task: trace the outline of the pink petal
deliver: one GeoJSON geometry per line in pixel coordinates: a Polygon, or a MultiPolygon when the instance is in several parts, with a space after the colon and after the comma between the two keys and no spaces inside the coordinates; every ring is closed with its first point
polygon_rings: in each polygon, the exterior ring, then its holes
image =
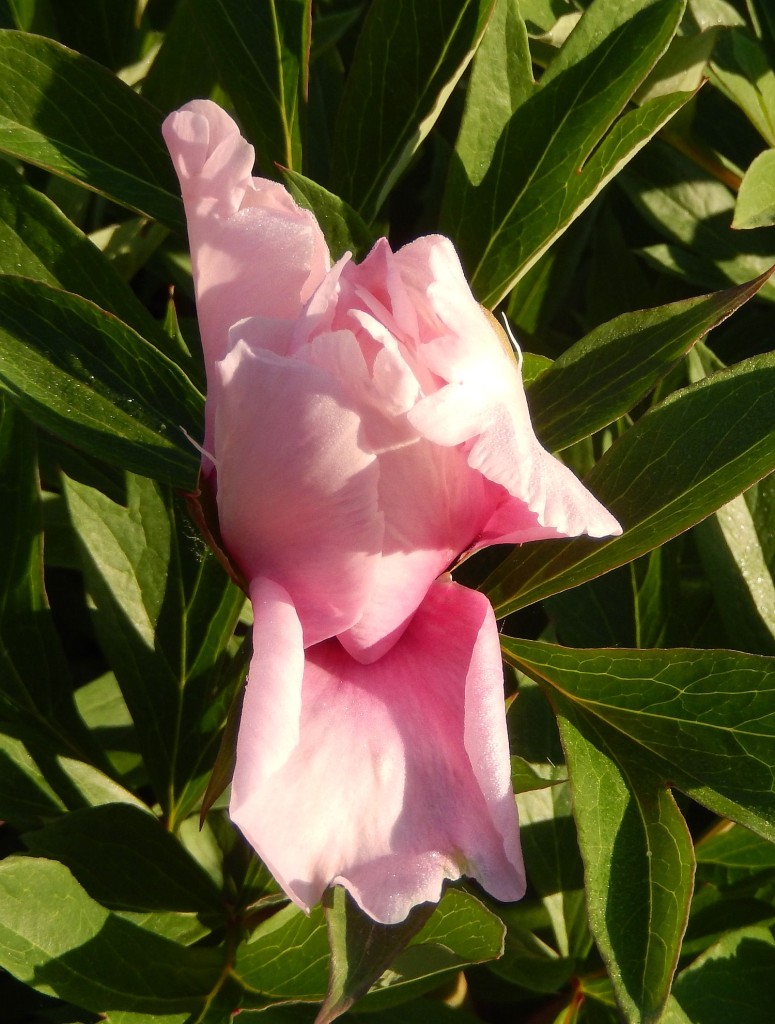
{"type": "Polygon", "coordinates": [[[226,399],[219,404],[215,424],[219,517],[224,544],[247,580],[268,576],[289,592],[303,625],[305,644],[313,644],[351,626],[361,615],[372,586],[376,557],[382,545],[383,523],[377,504],[378,471],[375,457],[359,447],[360,417],[348,404],[340,383],[320,368],[264,350],[254,350],[239,340],[219,366],[221,387],[226,399]]]}
{"type": "Polygon", "coordinates": [[[469,466],[506,492],[490,520],[484,523],[477,546],[495,543],[517,543],[544,538],[585,534],[595,537],[621,534],[621,528],[617,521],[589,492],[570,470],[541,446],[533,431],[519,368],[504,355],[499,372],[465,379],[459,383],[451,383],[419,402],[408,414],[409,421],[425,437],[442,447],[466,444],[469,466]]]}
{"type": "Polygon", "coordinates": [[[328,884],[344,884],[365,911],[377,921],[399,923],[416,903],[439,900],[443,880],[471,874],[497,899],[516,900],[525,892],[515,804],[511,789],[497,626],[487,600],[482,595],[446,581],[434,585],[397,645],[381,660],[367,667],[351,659],[334,639],[308,650],[302,682],[297,671],[298,635],[271,605],[256,616],[255,652],[242,718],[231,809],[232,817],[296,902],[306,909],[319,900],[328,884]],[[264,743],[269,745],[272,770],[268,771],[264,743]],[[276,754],[280,748],[288,754],[282,767],[276,754]],[[268,656],[262,649],[263,637],[269,635],[268,656]],[[290,657],[284,661],[280,649],[285,642],[290,657]]]}
{"type": "Polygon", "coordinates": [[[401,635],[401,630],[422,600],[435,579],[475,542],[496,504],[487,481],[468,467],[465,452],[456,448],[441,448],[421,438],[414,443],[379,455],[379,505],[385,521],[382,555],[376,567],[372,592],[361,619],[338,638],[354,658],[369,663],[382,656],[401,635]]]}
{"type": "Polygon", "coordinates": [[[229,326],[248,316],[296,319],[304,303],[328,271],[329,257],[324,237],[313,215],[297,206],[281,184],[250,176],[255,151],[240,135],[236,124],[220,107],[206,99],[190,103],[167,118],[162,129],[181,183],[187,219],[199,319],[208,381],[205,449],[211,451],[214,410],[218,394],[213,364],[227,353],[229,326]]]}

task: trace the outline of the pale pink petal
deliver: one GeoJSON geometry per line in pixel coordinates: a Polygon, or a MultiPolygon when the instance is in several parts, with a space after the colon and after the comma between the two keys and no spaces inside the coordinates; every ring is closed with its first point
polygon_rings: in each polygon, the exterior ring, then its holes
{"type": "Polygon", "coordinates": [[[360,620],[339,639],[353,656],[366,663],[380,657],[400,637],[400,628],[423,599],[432,582],[454,562],[459,554],[474,544],[497,503],[488,481],[468,467],[465,451],[455,448],[441,448],[422,438],[415,443],[379,454],[379,506],[385,517],[385,530],[381,557],[376,567],[371,596],[360,620]]]}
{"type": "MultiPolygon", "coordinates": [[[[299,725],[280,722],[281,715],[296,716],[299,699],[298,676],[279,666],[283,684],[267,683],[267,663],[257,646],[243,712],[231,815],[295,901],[305,908],[316,903],[329,883],[344,884],[365,911],[378,922],[401,922],[416,903],[439,900],[444,880],[470,874],[498,899],[515,901],[525,892],[515,804],[511,789],[498,634],[491,608],[483,595],[444,581],[434,585],[400,640],[384,658],[367,668],[350,658],[334,639],[307,651],[299,725]],[[264,760],[254,747],[267,739],[274,754],[278,746],[265,732],[269,728],[286,738],[298,727],[298,741],[284,765],[266,773],[264,760]]],[[[288,634],[281,630],[270,639],[274,652],[288,634]]],[[[298,641],[288,636],[289,650],[298,641]]]]}
{"type": "Polygon", "coordinates": [[[297,206],[281,184],[250,176],[254,150],[241,137],[234,121],[212,101],[195,101],[167,117],[162,130],[180,179],[186,212],[201,337],[203,345],[208,387],[204,449],[212,450],[212,424],[219,395],[217,375],[213,371],[214,363],[228,352],[229,327],[249,315],[296,320],[305,302],[329,270],[329,257],[324,237],[313,215],[297,206]]]}
{"type": "Polygon", "coordinates": [[[225,546],[247,580],[267,576],[288,590],[303,625],[307,646],[351,626],[360,617],[371,590],[374,571],[382,543],[383,519],[377,504],[378,469],[374,455],[362,450],[359,445],[360,417],[348,404],[340,382],[319,368],[263,350],[254,350],[239,340],[219,366],[222,387],[229,399],[219,404],[215,423],[220,527],[225,546]]]}
{"type": "Polygon", "coordinates": [[[544,538],[585,534],[595,537],[621,534],[621,528],[617,521],[587,490],[571,471],[541,446],[534,433],[518,366],[503,356],[503,372],[492,378],[474,378],[445,386],[435,394],[421,400],[408,414],[409,421],[425,437],[442,446],[467,445],[469,466],[505,490],[512,500],[497,501],[493,520],[484,522],[477,546],[494,543],[517,543],[544,538]]]}

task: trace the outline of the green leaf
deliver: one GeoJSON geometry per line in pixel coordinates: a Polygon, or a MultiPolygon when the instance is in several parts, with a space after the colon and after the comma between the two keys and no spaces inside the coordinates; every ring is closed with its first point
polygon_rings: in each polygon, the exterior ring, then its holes
{"type": "Polygon", "coordinates": [[[55,0],[53,6],[59,31],[55,34],[63,43],[114,70],[118,70],[135,59],[137,40],[137,13],[136,0],[55,0]]]}
{"type": "Polygon", "coordinates": [[[580,846],[585,865],[585,884],[591,927],[628,1023],[635,1024],[658,1021],[668,996],[688,916],[693,876],[693,854],[690,834],[670,792],[634,758],[617,733],[575,712],[574,705],[553,693],[559,715],[560,729],[568,762],[580,846]]]}
{"type": "Polygon", "coordinates": [[[121,321],[80,297],[25,278],[0,277],[0,382],[31,418],[55,435],[111,463],[155,476],[185,490],[195,489],[200,457],[182,431],[197,434],[200,429],[204,400],[181,370],[121,321]]]}
{"type": "Polygon", "coordinates": [[[664,376],[696,341],[752,297],[769,279],[771,270],[754,281],[739,287],[646,310],[626,313],[594,330],[561,355],[542,376],[528,387],[528,394],[535,430],[544,445],[554,451],[564,448],[600,429],[626,413],[664,376]]]}
{"type": "Polygon", "coordinates": [[[111,264],[82,232],[69,221],[49,199],[29,186],[8,164],[0,161],[0,274],[16,275],[34,279],[81,295],[117,316],[161,350],[169,353],[172,348],[159,325],[116,273],[111,264]]]}
{"type": "Polygon", "coordinates": [[[141,85],[142,95],[159,109],[168,112],[176,109],[195,97],[209,97],[217,80],[218,70],[210,52],[209,46],[194,17],[193,7],[195,0],[180,0],[175,6],[172,18],[165,32],[159,49],[141,85]]]}
{"type": "Polygon", "coordinates": [[[736,202],[732,227],[738,229],[747,229],[772,226],[775,222],[775,149],[768,149],[758,155],[750,165],[742,181],[736,202]]]}
{"type": "Polygon", "coordinates": [[[475,51],[493,8],[494,0],[425,0],[421,5],[403,0],[372,0],[359,37],[337,119],[334,143],[333,189],[371,223],[394,184],[430,130],[475,51]]]}
{"type": "Polygon", "coordinates": [[[733,825],[727,822],[721,830],[701,839],[696,846],[697,864],[719,865],[726,868],[742,869],[755,872],[775,869],[775,844],[738,825],[733,825]]]}
{"type": "Polygon", "coordinates": [[[145,806],[136,797],[98,769],[89,764],[60,754],[45,734],[25,742],[0,732],[0,816],[20,831],[39,827],[68,810],[121,802],[145,810],[145,806]]]}
{"type": "Polygon", "coordinates": [[[710,68],[712,82],[741,109],[770,146],[775,146],[775,72],[764,49],[747,28],[736,27],[722,33],[714,50],[710,68]]]}
{"type": "Polygon", "coordinates": [[[752,358],[675,393],[644,416],[608,449],[584,483],[621,522],[625,533],[619,538],[601,541],[586,538],[535,545],[507,558],[483,585],[499,616],[588,580],[645,553],[692,526],[775,468],[775,403],[771,402],[775,381],[775,353],[752,358]]]}
{"type": "Polygon", "coordinates": [[[67,754],[105,765],[104,760],[75,709],[70,675],[48,607],[43,576],[42,526],[35,432],[26,419],[17,413],[7,399],[0,396],[0,478],[3,482],[3,500],[0,504],[0,530],[7,541],[0,546],[0,721],[3,731],[33,744],[36,752],[50,759],[57,755],[67,754]]]}
{"type": "Polygon", "coordinates": [[[114,910],[199,912],[223,915],[222,899],[210,878],[168,830],[148,811],[126,804],[106,804],[101,806],[72,812],[55,820],[42,829],[25,834],[24,841],[28,849],[38,856],[57,860],[64,864],[93,899],[114,910]]]}
{"type": "Polygon", "coordinates": [[[127,483],[127,507],[115,503],[98,491],[65,478],[65,491],[73,525],[79,538],[86,585],[96,605],[95,623],[99,640],[114,669],[136,728],[146,767],[171,828],[190,811],[203,792],[237,677],[225,692],[220,692],[220,671],[229,665],[226,648],[245,598],[231,582],[211,552],[204,553],[187,538],[183,515],[159,486],[144,478],[129,476],[127,483]]]}
{"type": "Polygon", "coordinates": [[[492,15],[473,61],[466,93],[465,111],[455,146],[456,160],[451,161],[449,189],[480,184],[490,165],[499,139],[515,109],[528,99],[534,88],[531,60],[526,29],[516,0],[496,0],[492,15]]]}
{"type": "Polygon", "coordinates": [[[620,116],[622,109],[666,48],[681,17],[685,0],[594,0],[530,96],[516,108],[501,135],[484,178],[465,185],[459,173],[451,174],[442,212],[442,229],[458,242],[475,293],[486,306],[494,307],[605,185],[689,97],[687,92],[658,98],[620,116]]]}
{"type": "Polygon", "coordinates": [[[28,857],[10,857],[0,864],[0,965],[23,982],[48,995],[54,995],[96,1012],[119,1008],[157,1014],[195,1010],[215,991],[222,968],[222,952],[216,949],[186,948],[142,929],[106,910],[87,895],[64,866],[54,861],[28,857]]]}
{"type": "Polygon", "coordinates": [[[358,213],[337,196],[311,180],[294,171],[283,170],[283,175],[287,188],[297,203],[314,213],[324,234],[332,259],[337,260],[347,251],[352,252],[355,259],[360,260],[367,254],[376,239],[358,213]]]}
{"type": "MultiPolygon", "coordinates": [[[[439,976],[453,973],[467,964],[493,959],[502,953],[505,928],[501,921],[469,893],[450,888],[406,949],[393,962],[390,970],[364,998],[361,1006],[370,1010],[385,1007],[438,984],[439,976]]],[[[297,907],[287,906],[260,925],[248,941],[237,949],[234,970],[235,976],[245,987],[253,1001],[290,999],[306,1001],[321,1001],[326,991],[329,955],[324,913],[318,906],[306,917],[297,907]]]]}
{"type": "Polygon", "coordinates": [[[688,910],[692,876],[692,847],[686,827],[666,787],[673,784],[717,813],[732,817],[773,840],[775,725],[772,696],[775,689],[775,660],[723,651],[572,650],[543,643],[503,639],[505,658],[542,683],[556,706],[568,762],[581,848],[584,857],[591,923],[628,1021],[656,1021],[666,998],[688,910]]]}
{"type": "Polygon", "coordinates": [[[310,0],[265,0],[261,3],[245,3],[240,0],[193,0],[191,11],[209,47],[223,85],[229,93],[246,134],[256,148],[258,161],[263,173],[272,175],[275,163],[300,171],[302,158],[301,123],[306,96],[310,34],[310,0]]]}
{"type": "Polygon", "coordinates": [[[6,30],[0,31],[0,151],[79,183],[130,208],[176,228],[182,226],[183,212],[174,173],[161,137],[161,115],[107,69],[49,39],[6,30]]]}
{"type": "Polygon", "coordinates": [[[308,917],[292,904],[275,913],[255,929],[248,941],[237,948],[233,969],[236,979],[254,996],[261,996],[263,1001],[285,999],[308,1001],[323,1000],[326,988],[329,953],[324,913],[320,906],[313,908],[308,917]]]}
{"type": "MultiPolygon", "coordinates": [[[[675,1024],[687,1020],[694,1024],[727,1024],[731,1021],[739,1021],[748,1024],[769,1024],[772,1016],[772,981],[775,970],[775,940],[767,927],[750,927],[728,933],[679,975],[673,988],[674,1000],[685,1017],[676,1019],[675,1024]]],[[[671,1017],[666,1019],[666,1024],[672,1021],[671,1017]]]]}
{"type": "Polygon", "coordinates": [[[765,560],[755,526],[745,498],[741,495],[720,508],[716,513],[695,527],[694,535],[707,577],[715,594],[718,611],[735,646],[752,653],[775,655],[775,585],[765,560]]]}
{"type": "Polygon", "coordinates": [[[541,772],[536,765],[517,755],[511,755],[511,781],[515,795],[552,787],[566,780],[563,776],[558,777],[555,771],[549,771],[541,772]]]}
{"type": "Polygon", "coordinates": [[[364,998],[359,1008],[373,1010],[393,1006],[423,992],[434,989],[447,977],[453,977],[463,967],[499,958],[503,953],[505,929],[502,921],[473,896],[467,892],[452,888],[447,890],[427,922],[404,951],[393,962],[390,969],[364,998]]]}
{"type": "Polygon", "coordinates": [[[672,784],[719,815],[731,818],[770,840],[775,840],[775,788],[772,781],[775,764],[775,659],[731,651],[665,650],[581,650],[509,638],[503,640],[505,658],[545,686],[577,724],[583,717],[613,741],[614,735],[621,737],[623,756],[645,766],[650,773],[672,784]]]}
{"type": "MultiPolygon", "coordinates": [[[[743,235],[730,229],[736,200],[729,188],[675,149],[656,140],[617,180],[640,213],[671,241],[666,244],[651,245],[642,250],[649,260],[669,271],[704,288],[719,288],[749,281],[763,273],[775,263],[775,240],[769,231],[752,229],[743,235]]],[[[759,298],[775,301],[775,283],[770,281],[760,289],[759,298]]]]}
{"type": "Polygon", "coordinates": [[[404,922],[394,925],[379,924],[367,916],[340,885],[329,891],[325,906],[331,955],[328,989],[315,1024],[328,1024],[346,1011],[376,982],[397,956],[421,929],[436,908],[431,904],[422,904],[412,910],[404,922]]]}

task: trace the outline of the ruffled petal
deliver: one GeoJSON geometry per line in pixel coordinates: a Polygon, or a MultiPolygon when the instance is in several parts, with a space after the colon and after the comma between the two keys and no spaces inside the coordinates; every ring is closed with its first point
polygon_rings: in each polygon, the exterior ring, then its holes
{"type": "Polygon", "coordinates": [[[186,211],[200,330],[204,350],[208,389],[204,449],[211,451],[214,408],[218,399],[218,379],[213,367],[228,351],[229,327],[245,317],[256,316],[296,320],[304,303],[324,277],[330,264],[326,242],[313,214],[297,206],[283,186],[270,180],[251,177],[254,150],[240,135],[237,125],[222,109],[207,99],[190,103],[168,117],[162,129],[180,181],[186,211]]]}
{"type": "Polygon", "coordinates": [[[541,446],[534,432],[518,366],[504,355],[500,373],[491,377],[485,375],[446,385],[434,394],[421,400],[408,414],[409,421],[422,435],[440,446],[465,445],[469,466],[507,493],[494,506],[482,529],[476,546],[497,543],[518,543],[545,538],[578,536],[584,533],[595,538],[622,533],[620,524],[590,493],[571,471],[541,446]]]}
{"type": "MultiPolygon", "coordinates": [[[[306,909],[319,900],[328,884],[344,884],[369,916],[384,923],[399,923],[417,903],[439,900],[444,880],[470,874],[498,899],[515,901],[524,894],[524,876],[519,845],[516,808],[511,789],[498,633],[491,607],[482,595],[448,582],[435,583],[401,639],[385,657],[369,667],[352,660],[334,639],[308,650],[302,683],[281,664],[283,695],[278,698],[279,683],[266,681],[274,662],[265,660],[258,637],[241,724],[231,815],[297,903],[306,909]],[[298,729],[298,741],[283,765],[267,773],[252,744],[263,742],[268,729],[285,738],[298,729]],[[299,722],[283,723],[280,715],[295,716],[301,700],[299,722]]],[[[271,640],[275,650],[287,634],[276,627],[271,640]]],[[[278,745],[267,735],[274,755],[278,745]]]]}
{"type": "Polygon", "coordinates": [[[385,521],[382,555],[377,565],[370,598],[359,621],[339,638],[351,655],[366,663],[381,657],[401,636],[401,629],[423,600],[433,581],[455,561],[459,554],[472,546],[495,506],[490,486],[482,476],[468,468],[465,452],[457,448],[441,448],[420,437],[415,443],[379,455],[379,505],[385,521]]]}
{"type": "Polygon", "coordinates": [[[375,456],[359,447],[360,416],[349,406],[340,383],[320,368],[264,350],[254,350],[241,340],[218,366],[221,386],[228,399],[218,405],[215,432],[217,458],[219,519],[224,544],[247,580],[268,576],[289,592],[303,626],[307,646],[350,627],[361,615],[369,595],[383,536],[383,519],[377,504],[379,475],[375,456]]]}

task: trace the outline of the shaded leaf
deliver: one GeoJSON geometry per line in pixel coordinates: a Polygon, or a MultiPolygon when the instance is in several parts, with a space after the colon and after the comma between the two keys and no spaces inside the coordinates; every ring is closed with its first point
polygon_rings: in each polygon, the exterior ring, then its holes
{"type": "Polygon", "coordinates": [[[6,163],[0,161],[0,274],[16,275],[34,279],[81,295],[117,316],[161,350],[169,353],[171,349],[164,332],[92,242],[46,197],[32,188],[6,163]]]}
{"type": "Polygon", "coordinates": [[[342,1014],[372,986],[424,925],[435,909],[432,904],[423,904],[413,909],[405,921],[396,925],[385,925],[375,922],[360,909],[349,894],[339,885],[329,891],[325,907],[331,955],[328,989],[315,1024],[326,1024],[342,1014]]]}
{"type": "MultiPolygon", "coordinates": [[[[769,231],[752,229],[743,234],[730,230],[736,199],[727,186],[670,146],[655,140],[617,180],[636,207],[670,242],[647,246],[642,252],[648,259],[668,271],[705,288],[719,288],[748,281],[763,273],[775,263],[775,240],[769,231]]],[[[775,284],[770,281],[760,289],[759,298],[775,301],[775,284]]]]}
{"type": "Polygon", "coordinates": [[[544,374],[527,388],[535,430],[545,446],[554,451],[564,448],[612,422],[627,412],[665,375],[692,344],[757,293],[770,277],[769,271],[746,285],[705,296],[683,300],[653,309],[626,313],[595,329],[560,356],[544,374]]]}
{"type": "Polygon", "coordinates": [[[31,418],[55,435],[111,463],[153,475],[186,490],[195,488],[200,456],[182,432],[199,433],[204,400],[182,371],[128,326],[81,297],[23,278],[0,276],[0,382],[31,418]]]}
{"type": "Polygon", "coordinates": [[[170,826],[187,815],[203,791],[233,690],[220,692],[220,669],[230,661],[225,650],[245,598],[222,570],[213,554],[196,549],[186,537],[180,512],[159,486],[143,478],[131,476],[127,480],[128,507],[120,506],[92,488],[65,479],[65,491],[73,525],[79,538],[87,587],[96,605],[95,623],[99,639],[114,669],[136,728],[146,767],[170,826]]]}
{"type": "Polygon", "coordinates": [[[106,804],[101,806],[72,812],[38,830],[25,835],[25,844],[34,854],[63,863],[92,898],[113,910],[203,912],[220,915],[223,909],[220,895],[207,874],[150,812],[127,804],[106,804]]]}
{"type": "MultiPolygon", "coordinates": [[[[43,577],[42,521],[35,432],[27,420],[16,412],[8,400],[0,395],[0,478],[3,482],[3,499],[0,503],[0,532],[7,541],[0,546],[0,721],[8,734],[32,743],[50,758],[56,754],[82,757],[104,767],[104,760],[76,711],[69,670],[49,611],[43,577]]],[[[18,765],[13,770],[18,776],[18,765]]]]}
{"type": "Polygon", "coordinates": [[[341,199],[313,181],[294,171],[284,170],[283,175],[286,186],[297,203],[313,212],[324,234],[332,259],[337,260],[347,251],[352,252],[355,259],[360,260],[367,254],[376,239],[358,213],[341,199]]]}
{"type": "Polygon", "coordinates": [[[483,584],[499,616],[593,578],[654,548],[698,522],[775,468],[775,405],[770,398],[775,387],[775,354],[769,354],[752,358],[675,393],[644,416],[608,449],[584,482],[624,526],[622,537],[601,541],[584,538],[522,548],[504,562],[483,584]]]}
{"type": "Polygon", "coordinates": [[[775,839],[775,784],[772,777],[775,766],[775,659],[729,651],[663,650],[577,650],[544,643],[503,638],[505,659],[541,682],[578,727],[580,720],[592,722],[607,743],[619,742],[626,762],[644,766],[651,775],[670,783],[719,814],[733,819],[771,840],[775,839]]]}
{"type": "Polygon", "coordinates": [[[336,122],[332,179],[335,190],[369,222],[374,219],[391,188],[432,127],[451,92],[474,53],[493,8],[494,0],[426,0],[420,5],[402,0],[375,0],[371,3],[359,37],[336,122]]]}
{"type": "Polygon", "coordinates": [[[532,96],[516,109],[500,137],[487,173],[479,184],[463,184],[464,175],[451,173],[442,211],[442,229],[457,240],[475,294],[486,306],[495,306],[563,230],[578,216],[605,184],[689,98],[688,92],[660,97],[617,117],[673,37],[685,0],[595,0],[542,77],[532,96]]]}
{"type": "Polygon", "coordinates": [[[208,46],[223,85],[229,93],[245,133],[255,146],[259,165],[264,174],[272,176],[274,163],[300,171],[302,156],[301,128],[302,110],[305,102],[310,41],[310,0],[265,0],[261,3],[246,4],[240,0],[192,0],[191,11],[208,46]]]}
{"type": "Polygon", "coordinates": [[[0,32],[0,150],[83,185],[137,211],[176,228],[182,225],[183,210],[173,170],[161,138],[161,115],[107,69],[47,38],[4,30],[0,32]]]}
{"type": "Polygon", "coordinates": [[[208,997],[218,984],[222,953],[216,949],[189,949],[146,931],[112,914],[89,897],[61,863],[36,858],[11,856],[0,864],[0,964],[14,976],[45,994],[55,995],[92,1010],[123,1009],[162,1014],[194,1009],[208,997]],[[54,906],[68,912],[51,913],[54,906]]]}
{"type": "Polygon", "coordinates": [[[749,167],[742,181],[736,202],[732,227],[738,229],[748,229],[775,225],[775,149],[768,149],[758,155],[749,167]]]}
{"type": "Polygon", "coordinates": [[[775,146],[775,69],[771,66],[764,48],[751,34],[747,28],[735,27],[722,33],[715,48],[710,66],[712,82],[726,94],[745,114],[770,146],[775,146]]]}
{"type": "Polygon", "coordinates": [[[694,1024],[726,1024],[730,1021],[744,1021],[748,1024],[769,1024],[772,1013],[772,981],[775,970],[775,941],[770,930],[764,927],[751,927],[728,933],[677,977],[673,991],[675,1001],[684,1017],[666,1017],[666,1024],[681,1024],[684,1020],[694,1024]]]}

